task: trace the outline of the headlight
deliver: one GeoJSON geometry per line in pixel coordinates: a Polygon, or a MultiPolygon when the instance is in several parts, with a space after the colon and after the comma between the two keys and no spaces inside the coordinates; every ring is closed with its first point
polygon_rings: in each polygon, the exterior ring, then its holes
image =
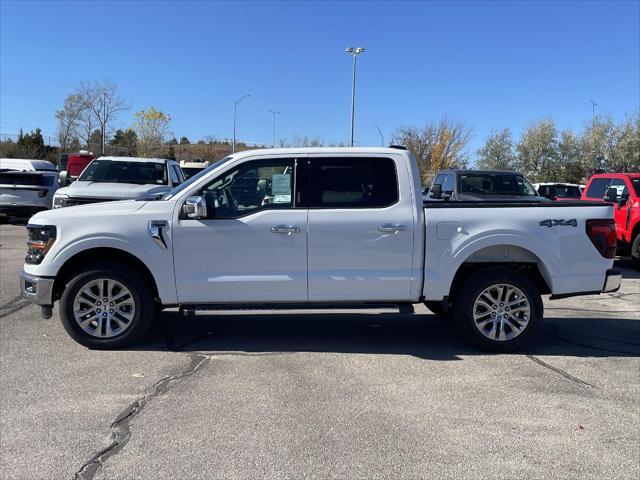
{"type": "Polygon", "coordinates": [[[53,203],[53,209],[57,208],[64,207],[69,196],[64,194],[62,195],[58,195],[54,196],[53,203]]]}
{"type": "Polygon", "coordinates": [[[28,250],[25,262],[29,264],[40,264],[55,241],[57,232],[55,226],[48,225],[42,226],[28,224],[27,226],[28,234],[28,250]]]}

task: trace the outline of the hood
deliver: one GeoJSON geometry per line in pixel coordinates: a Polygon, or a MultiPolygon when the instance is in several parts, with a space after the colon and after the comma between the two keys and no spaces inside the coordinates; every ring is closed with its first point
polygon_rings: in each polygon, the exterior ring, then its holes
{"type": "Polygon", "coordinates": [[[475,194],[469,193],[463,193],[458,195],[458,201],[470,201],[513,202],[549,202],[550,200],[544,197],[538,196],[510,195],[475,194]]]}
{"type": "Polygon", "coordinates": [[[71,197],[88,197],[118,199],[140,199],[145,198],[152,194],[163,193],[170,190],[169,185],[140,184],[118,183],[76,181],[69,186],[57,190],[56,195],[67,195],[71,197]]]}
{"type": "Polygon", "coordinates": [[[110,216],[114,216],[131,213],[136,211],[143,207],[147,202],[131,200],[118,201],[95,203],[77,206],[44,211],[36,214],[28,222],[39,225],[55,225],[60,224],[60,219],[85,218],[96,218],[110,216]]]}

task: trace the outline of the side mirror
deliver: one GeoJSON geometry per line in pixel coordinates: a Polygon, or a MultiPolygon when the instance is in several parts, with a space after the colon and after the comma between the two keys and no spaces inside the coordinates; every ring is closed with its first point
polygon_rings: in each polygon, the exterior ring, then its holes
{"type": "Polygon", "coordinates": [[[59,173],[58,182],[61,187],[65,187],[69,184],[68,171],[64,170],[59,173]]]}
{"type": "Polygon", "coordinates": [[[187,218],[192,219],[203,219],[207,218],[207,207],[206,202],[204,197],[200,196],[192,196],[187,198],[182,208],[183,213],[187,218]]]}
{"type": "Polygon", "coordinates": [[[605,202],[617,203],[618,201],[617,189],[615,188],[608,188],[603,198],[605,202]]]}
{"type": "Polygon", "coordinates": [[[442,197],[444,201],[449,201],[451,198],[453,194],[453,192],[451,191],[444,191],[446,192],[442,192],[442,197]]]}
{"type": "Polygon", "coordinates": [[[429,191],[429,197],[432,198],[437,199],[441,199],[442,197],[442,188],[441,184],[435,184],[434,186],[433,184],[429,191]]]}

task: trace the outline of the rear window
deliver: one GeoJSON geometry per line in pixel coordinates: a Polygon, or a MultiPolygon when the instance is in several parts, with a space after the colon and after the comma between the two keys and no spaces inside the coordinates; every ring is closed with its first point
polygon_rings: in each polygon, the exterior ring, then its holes
{"type": "Polygon", "coordinates": [[[35,186],[52,186],[54,177],[52,176],[45,176],[39,173],[6,172],[0,172],[0,185],[12,185],[35,186]]]}
{"type": "Polygon", "coordinates": [[[398,201],[398,188],[397,177],[393,160],[389,158],[327,158],[311,160],[310,183],[310,207],[339,208],[377,208],[392,205],[398,201]]]}
{"type": "Polygon", "coordinates": [[[597,178],[593,179],[586,192],[586,197],[593,198],[602,199],[611,180],[610,178],[597,178]]]}
{"type": "Polygon", "coordinates": [[[637,196],[640,196],[640,178],[633,178],[631,180],[633,188],[637,196]]]}

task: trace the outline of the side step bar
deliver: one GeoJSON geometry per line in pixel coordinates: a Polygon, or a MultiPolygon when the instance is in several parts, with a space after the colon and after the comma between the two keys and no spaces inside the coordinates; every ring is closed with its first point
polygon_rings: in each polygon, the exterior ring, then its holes
{"type": "Polygon", "coordinates": [[[194,316],[199,313],[229,311],[244,311],[248,312],[270,310],[352,310],[375,309],[396,309],[403,314],[410,314],[414,313],[414,309],[413,304],[404,302],[393,303],[393,302],[373,302],[369,303],[290,303],[274,304],[270,303],[260,304],[183,304],[178,307],[182,316],[194,316]]]}

